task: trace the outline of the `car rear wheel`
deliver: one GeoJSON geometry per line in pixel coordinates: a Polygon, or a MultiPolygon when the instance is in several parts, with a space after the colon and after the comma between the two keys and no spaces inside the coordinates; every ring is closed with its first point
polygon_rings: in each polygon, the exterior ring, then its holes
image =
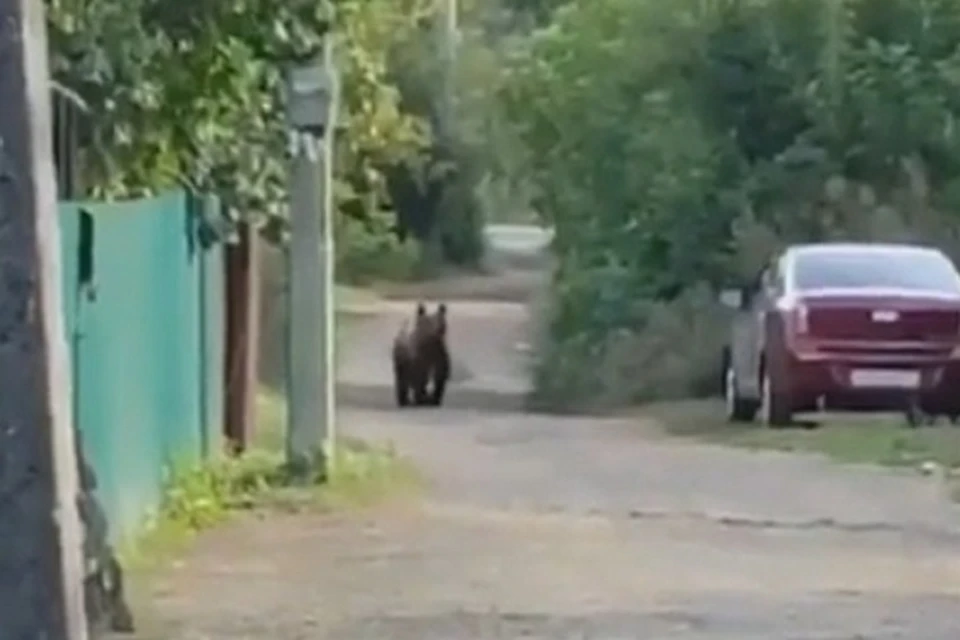
{"type": "Polygon", "coordinates": [[[765,371],[761,380],[761,410],[763,423],[770,427],[781,427],[790,425],[793,419],[792,410],[788,397],[781,393],[777,393],[770,374],[765,371]]]}
{"type": "Polygon", "coordinates": [[[726,417],[729,422],[750,422],[754,420],[758,409],[757,403],[751,400],[742,398],[739,393],[735,372],[731,364],[727,363],[724,379],[724,391],[726,410],[726,417]]]}

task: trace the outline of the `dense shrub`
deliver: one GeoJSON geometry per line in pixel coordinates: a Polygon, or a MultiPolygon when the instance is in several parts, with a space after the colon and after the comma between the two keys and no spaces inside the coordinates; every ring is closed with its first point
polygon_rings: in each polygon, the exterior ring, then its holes
{"type": "Polygon", "coordinates": [[[722,349],[726,335],[728,314],[718,307],[710,287],[703,286],[690,289],[672,302],[638,301],[635,325],[610,328],[598,339],[592,340],[583,332],[558,340],[555,333],[547,333],[534,369],[535,394],[533,400],[538,406],[563,411],[599,411],[650,400],[682,398],[716,392],[720,378],[722,349]]]}
{"type": "Polygon", "coordinates": [[[365,284],[379,280],[407,280],[416,276],[421,263],[421,245],[412,239],[401,240],[391,229],[393,223],[391,211],[368,215],[365,219],[357,219],[345,216],[338,221],[336,268],[338,280],[346,284],[365,284]]]}
{"type": "Polygon", "coordinates": [[[727,328],[713,301],[716,290],[754,275],[776,248],[790,242],[834,238],[890,239],[933,242],[957,255],[960,155],[957,125],[960,109],[960,0],[712,0],[571,0],[513,57],[500,96],[525,152],[525,168],[535,187],[536,209],[556,230],[556,267],[536,377],[539,400],[564,408],[624,404],[653,398],[704,393],[715,387],[717,359],[727,328]]]}

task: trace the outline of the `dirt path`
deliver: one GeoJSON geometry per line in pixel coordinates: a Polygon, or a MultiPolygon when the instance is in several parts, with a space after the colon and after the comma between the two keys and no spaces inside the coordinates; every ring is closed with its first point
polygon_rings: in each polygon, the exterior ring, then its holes
{"type": "Polygon", "coordinates": [[[423,501],[338,517],[275,515],[249,519],[205,537],[182,565],[157,586],[154,602],[161,617],[180,624],[179,638],[462,640],[503,638],[852,639],[954,640],[960,637],[960,516],[933,482],[915,476],[832,466],[816,458],[743,452],[665,440],[639,422],[526,415],[510,404],[510,386],[522,387],[522,365],[512,345],[523,338],[523,308],[503,303],[453,303],[461,368],[452,409],[399,412],[390,407],[384,353],[402,305],[359,327],[341,369],[341,383],[352,395],[352,406],[342,410],[341,427],[351,435],[393,443],[421,466],[432,485],[423,501]]]}

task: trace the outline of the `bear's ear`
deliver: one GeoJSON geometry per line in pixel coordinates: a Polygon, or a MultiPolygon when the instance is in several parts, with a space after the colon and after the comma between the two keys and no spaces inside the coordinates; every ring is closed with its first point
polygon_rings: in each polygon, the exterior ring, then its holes
{"type": "Polygon", "coordinates": [[[417,317],[422,317],[426,315],[426,305],[422,302],[418,302],[416,309],[416,313],[417,317]]]}
{"type": "Polygon", "coordinates": [[[438,316],[445,318],[447,314],[447,308],[445,304],[444,303],[440,303],[437,308],[437,312],[438,316]]]}

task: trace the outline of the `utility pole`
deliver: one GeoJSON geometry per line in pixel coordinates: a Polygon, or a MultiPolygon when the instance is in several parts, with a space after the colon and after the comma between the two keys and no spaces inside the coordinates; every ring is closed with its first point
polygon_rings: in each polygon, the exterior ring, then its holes
{"type": "Polygon", "coordinates": [[[440,42],[443,59],[443,65],[442,79],[443,85],[441,113],[441,134],[449,140],[453,138],[453,128],[455,105],[455,76],[458,46],[459,42],[458,9],[458,0],[437,0],[441,4],[440,15],[441,21],[439,25],[440,42]]]}
{"type": "Polygon", "coordinates": [[[444,17],[444,22],[445,40],[447,44],[447,58],[450,63],[454,60],[456,48],[459,36],[458,25],[458,0],[443,0],[445,4],[444,17]]]}
{"type": "Polygon", "coordinates": [[[4,96],[0,119],[0,394],[0,558],[0,637],[53,640],[83,640],[87,639],[83,586],[82,539],[77,502],[79,495],[78,469],[74,443],[70,372],[61,297],[60,235],[57,217],[56,186],[52,156],[53,144],[44,3],[34,0],[10,0],[0,3],[0,95],[4,96]]]}
{"type": "Polygon", "coordinates": [[[332,92],[328,123],[322,139],[322,165],[320,179],[321,202],[323,268],[322,287],[324,343],[323,364],[324,362],[322,440],[332,462],[336,443],[336,363],[335,252],[335,211],[333,167],[337,109],[340,104],[334,57],[334,35],[331,31],[324,40],[323,63],[326,75],[331,79],[332,92]]]}
{"type": "Polygon", "coordinates": [[[335,434],[334,284],[333,195],[332,183],[333,141],[338,103],[338,83],[333,64],[333,35],[327,33],[322,58],[290,69],[288,77],[288,119],[290,127],[290,152],[292,156],[290,217],[291,233],[289,261],[288,400],[287,455],[289,467],[299,479],[306,480],[318,474],[322,477],[327,474],[327,453],[332,453],[335,434]]]}

